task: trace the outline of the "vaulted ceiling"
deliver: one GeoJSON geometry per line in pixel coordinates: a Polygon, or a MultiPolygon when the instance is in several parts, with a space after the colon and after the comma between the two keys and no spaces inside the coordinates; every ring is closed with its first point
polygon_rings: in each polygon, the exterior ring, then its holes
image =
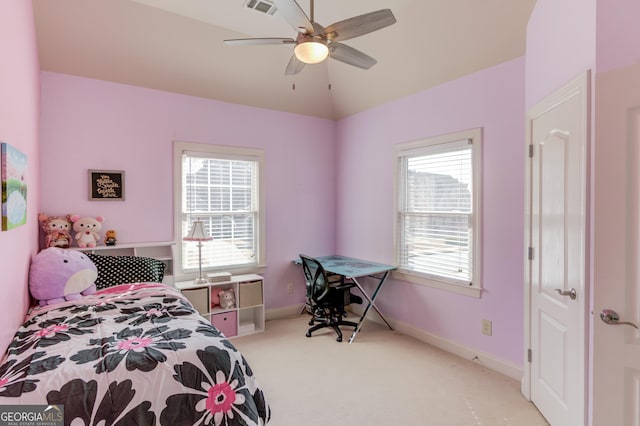
{"type": "MultiPolygon", "coordinates": [[[[259,107],[333,119],[339,119],[438,85],[465,75],[525,55],[525,29],[536,0],[315,0],[314,20],[325,26],[347,18],[390,7],[397,20],[395,24],[375,32],[343,42],[377,59],[378,63],[367,71],[330,59],[318,65],[307,65],[299,75],[285,77],[284,72],[293,50],[292,45],[228,46],[223,43],[224,39],[252,37],[295,37],[296,33],[277,12],[271,16],[244,7],[244,0],[33,0],[37,39],[41,69],[259,107]]],[[[309,0],[299,0],[299,4],[309,16],[309,0]]]]}

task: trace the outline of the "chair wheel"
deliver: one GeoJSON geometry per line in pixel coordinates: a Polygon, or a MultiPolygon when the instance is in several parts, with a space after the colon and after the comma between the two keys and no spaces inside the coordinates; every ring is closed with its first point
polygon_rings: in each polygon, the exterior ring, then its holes
{"type": "Polygon", "coordinates": [[[311,319],[308,324],[309,325],[311,326],[314,325],[314,321],[315,320],[311,319]]]}
{"type": "Polygon", "coordinates": [[[306,335],[306,337],[311,337],[311,333],[309,332],[307,332],[306,335]]]}
{"type": "Polygon", "coordinates": [[[342,336],[338,336],[336,339],[337,342],[342,342],[342,336]]]}

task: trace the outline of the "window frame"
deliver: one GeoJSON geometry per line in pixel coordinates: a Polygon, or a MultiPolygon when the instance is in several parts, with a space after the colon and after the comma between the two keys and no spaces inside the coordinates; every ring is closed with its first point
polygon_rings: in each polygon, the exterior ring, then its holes
{"type": "Polygon", "coordinates": [[[183,269],[182,260],[183,239],[182,231],[182,196],[183,192],[182,183],[182,155],[186,152],[201,154],[205,157],[223,159],[236,159],[244,161],[257,161],[258,171],[257,181],[258,211],[256,229],[257,242],[256,247],[256,263],[252,265],[232,266],[230,265],[212,268],[203,266],[202,270],[203,275],[207,272],[225,271],[236,274],[247,273],[262,273],[266,267],[265,214],[265,189],[264,150],[255,148],[238,147],[179,141],[174,141],[174,228],[175,242],[174,265],[176,281],[191,279],[198,274],[198,269],[183,269]]]}
{"type": "Polygon", "coordinates": [[[395,179],[394,210],[394,259],[399,268],[392,273],[393,277],[400,280],[440,289],[473,297],[480,298],[482,293],[481,269],[482,263],[481,249],[482,233],[482,180],[482,128],[476,128],[468,130],[446,134],[398,144],[394,148],[394,158],[395,164],[394,175],[395,179]],[[406,174],[402,165],[404,157],[417,157],[439,145],[443,152],[447,152],[447,144],[452,148],[462,140],[469,140],[471,145],[472,189],[472,205],[471,220],[472,238],[471,247],[472,251],[471,262],[471,283],[466,284],[461,282],[400,267],[402,241],[402,205],[405,195],[404,188],[406,188],[406,174]]]}

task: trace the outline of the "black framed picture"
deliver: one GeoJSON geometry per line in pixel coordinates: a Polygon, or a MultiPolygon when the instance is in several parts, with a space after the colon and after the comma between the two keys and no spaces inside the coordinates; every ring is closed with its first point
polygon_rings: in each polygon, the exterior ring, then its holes
{"type": "Polygon", "coordinates": [[[115,200],[124,201],[125,197],[124,186],[124,171],[108,170],[89,170],[89,200],[115,200]]]}

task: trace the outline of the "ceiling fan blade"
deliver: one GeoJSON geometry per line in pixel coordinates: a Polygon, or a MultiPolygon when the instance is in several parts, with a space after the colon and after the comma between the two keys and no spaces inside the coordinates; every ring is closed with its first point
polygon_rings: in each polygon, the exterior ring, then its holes
{"type": "Polygon", "coordinates": [[[224,44],[233,46],[242,45],[267,45],[290,44],[294,44],[295,40],[291,38],[248,38],[246,39],[230,39],[224,40],[224,44]]]}
{"type": "Polygon", "coordinates": [[[311,35],[314,31],[313,26],[311,22],[300,6],[296,2],[295,0],[273,0],[277,7],[275,14],[280,16],[293,28],[298,32],[305,32],[311,35]]]}
{"type": "Polygon", "coordinates": [[[342,41],[360,36],[377,30],[393,24],[397,21],[390,9],[383,9],[343,20],[335,23],[325,28],[325,33],[330,40],[335,41],[342,41]]]}
{"type": "Polygon", "coordinates": [[[297,58],[295,54],[293,54],[289,62],[285,71],[285,75],[294,75],[299,73],[304,68],[305,64],[305,63],[301,61],[297,58]]]}
{"type": "Polygon", "coordinates": [[[363,69],[369,69],[378,62],[375,59],[367,55],[360,51],[342,43],[332,42],[334,43],[329,44],[329,56],[334,59],[363,69]]]}

